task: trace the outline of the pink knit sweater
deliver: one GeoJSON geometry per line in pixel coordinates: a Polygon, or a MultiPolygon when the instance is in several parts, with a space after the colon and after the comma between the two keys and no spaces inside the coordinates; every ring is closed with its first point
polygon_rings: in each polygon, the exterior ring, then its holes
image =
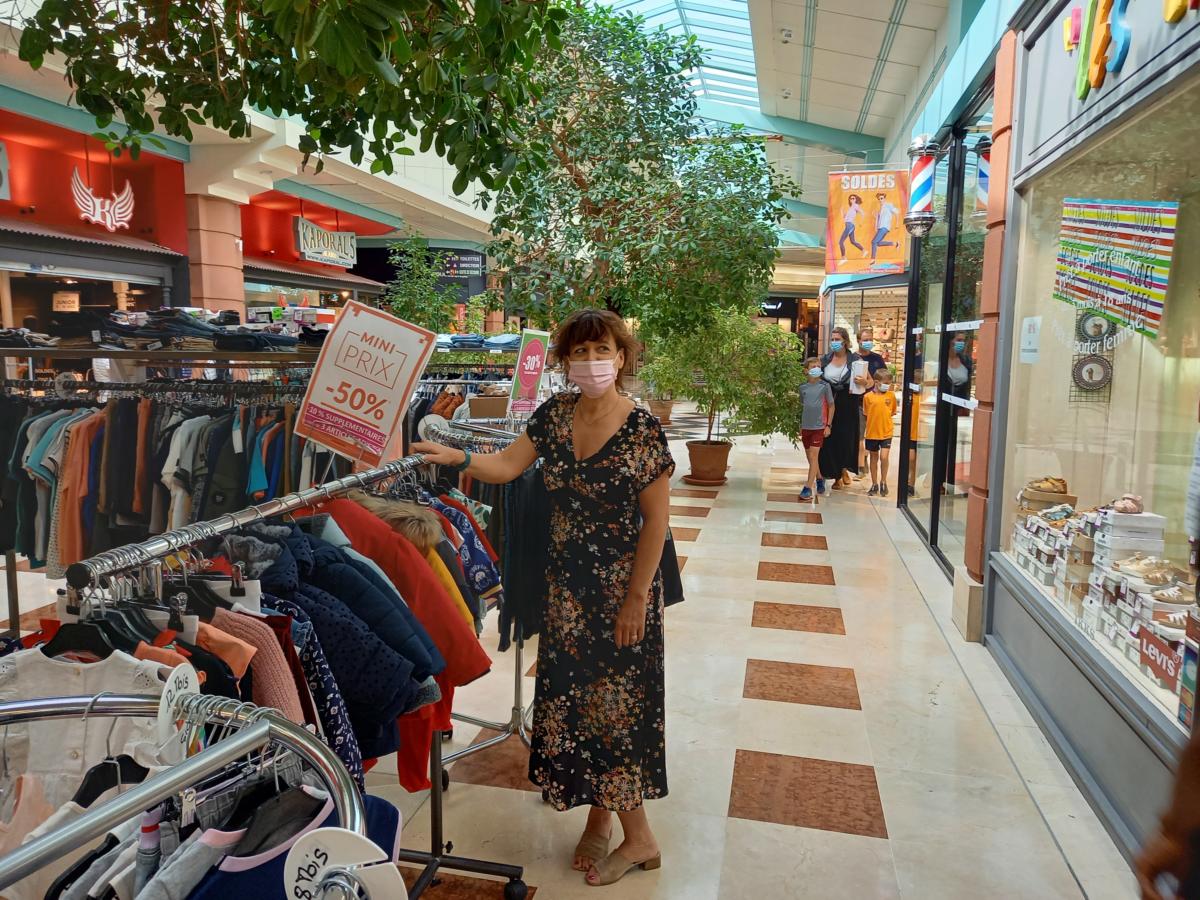
{"type": "Polygon", "coordinates": [[[252,689],[252,701],[259,706],[275,708],[292,721],[303,725],[305,720],[292,675],[283,653],[271,629],[266,623],[244,614],[218,609],[211,620],[213,626],[254,646],[257,650],[250,664],[253,682],[252,689]]]}

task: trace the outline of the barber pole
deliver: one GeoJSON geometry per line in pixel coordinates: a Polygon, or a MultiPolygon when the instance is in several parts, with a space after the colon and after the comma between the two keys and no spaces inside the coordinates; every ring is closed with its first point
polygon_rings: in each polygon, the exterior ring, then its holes
{"type": "Polygon", "coordinates": [[[985,135],[980,137],[974,149],[977,155],[977,172],[975,208],[977,212],[986,212],[988,205],[988,196],[990,180],[990,151],[992,144],[990,137],[985,135]]]}
{"type": "Polygon", "coordinates": [[[914,237],[923,237],[929,234],[937,219],[933,209],[934,182],[939,146],[930,139],[926,134],[915,139],[907,150],[911,161],[910,178],[910,198],[909,211],[904,220],[908,232],[914,237]]]}

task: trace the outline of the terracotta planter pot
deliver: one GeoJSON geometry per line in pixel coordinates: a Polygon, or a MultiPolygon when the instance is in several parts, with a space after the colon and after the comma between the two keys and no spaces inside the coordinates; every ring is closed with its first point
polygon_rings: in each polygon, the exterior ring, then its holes
{"type": "Polygon", "coordinates": [[[671,424],[671,416],[674,401],[670,400],[649,400],[648,403],[651,413],[657,418],[661,425],[667,425],[671,424]]]}
{"type": "Polygon", "coordinates": [[[728,459],[732,444],[727,441],[712,441],[696,440],[687,442],[691,472],[682,479],[689,484],[713,486],[723,484],[727,481],[728,459]]]}

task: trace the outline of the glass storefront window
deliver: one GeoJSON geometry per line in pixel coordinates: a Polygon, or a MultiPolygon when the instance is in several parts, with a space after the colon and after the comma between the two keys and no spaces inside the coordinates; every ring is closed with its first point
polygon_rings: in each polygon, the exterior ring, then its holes
{"type": "Polygon", "coordinates": [[[1193,83],[1034,180],[1025,190],[1015,303],[1012,371],[1006,439],[1003,552],[1119,670],[1183,727],[1190,726],[1195,686],[1195,586],[1189,540],[1200,537],[1200,442],[1197,437],[1200,376],[1200,256],[1189,250],[1200,240],[1200,170],[1194,163],[1194,123],[1200,115],[1200,83],[1193,83]]]}

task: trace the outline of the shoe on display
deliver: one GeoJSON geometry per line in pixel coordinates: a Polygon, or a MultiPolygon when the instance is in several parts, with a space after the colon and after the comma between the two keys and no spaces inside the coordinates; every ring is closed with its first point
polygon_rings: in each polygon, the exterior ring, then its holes
{"type": "Polygon", "coordinates": [[[1044,477],[1029,482],[1027,486],[1032,489],[1046,493],[1068,493],[1068,484],[1064,479],[1055,477],[1044,477]]]}
{"type": "Polygon", "coordinates": [[[1127,493],[1115,501],[1110,505],[1115,512],[1125,514],[1140,514],[1144,512],[1144,504],[1141,496],[1127,493]]]}
{"type": "Polygon", "coordinates": [[[870,488],[867,494],[869,496],[877,496],[879,493],[879,486],[873,484],[870,488]]]}
{"type": "Polygon", "coordinates": [[[1156,601],[1183,605],[1192,603],[1193,599],[1184,594],[1178,587],[1170,586],[1155,591],[1152,596],[1156,601]]]}

